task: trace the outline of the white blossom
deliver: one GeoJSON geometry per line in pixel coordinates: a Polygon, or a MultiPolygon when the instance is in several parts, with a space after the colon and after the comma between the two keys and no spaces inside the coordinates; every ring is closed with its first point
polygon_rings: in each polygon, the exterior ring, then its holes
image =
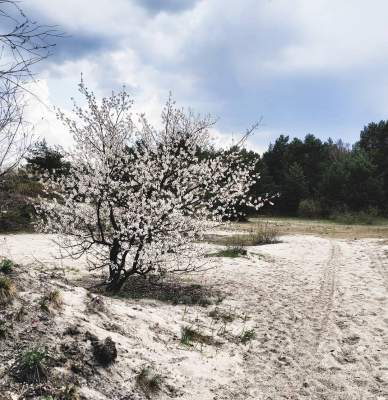
{"type": "Polygon", "coordinates": [[[87,99],[87,109],[74,105],[75,121],[59,111],[58,116],[67,126],[74,138],[75,146],[72,152],[70,173],[64,177],[45,180],[45,186],[52,199],[41,199],[38,209],[42,217],[40,227],[46,231],[60,234],[63,245],[74,258],[86,254],[93,257],[96,268],[107,268],[109,272],[107,283],[111,289],[118,290],[128,277],[134,274],[144,275],[169,271],[188,271],[198,268],[199,248],[195,243],[201,240],[208,231],[226,219],[236,216],[236,204],[243,204],[259,209],[263,204],[264,199],[246,198],[248,191],[259,177],[254,171],[255,164],[242,164],[238,150],[226,150],[213,153],[211,157],[203,155],[210,147],[209,127],[214,124],[210,117],[202,117],[178,108],[170,98],[162,113],[163,129],[157,131],[149,124],[144,115],[140,115],[138,124],[134,124],[131,113],[132,101],[125,90],[104,99],[100,103],[81,81],[80,90],[87,99]]]}

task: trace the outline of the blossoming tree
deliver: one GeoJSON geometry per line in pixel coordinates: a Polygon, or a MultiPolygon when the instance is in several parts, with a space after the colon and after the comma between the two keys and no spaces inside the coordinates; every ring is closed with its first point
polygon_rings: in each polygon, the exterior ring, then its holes
{"type": "Polygon", "coordinates": [[[87,107],[74,106],[75,120],[59,112],[58,116],[68,127],[74,138],[75,145],[71,155],[71,169],[68,175],[46,181],[46,187],[54,196],[54,200],[42,200],[39,209],[42,219],[41,225],[46,231],[60,233],[62,245],[74,258],[86,254],[93,260],[94,268],[104,268],[108,271],[106,283],[108,290],[118,291],[130,276],[171,271],[191,271],[198,268],[198,242],[208,230],[236,213],[234,206],[238,204],[247,204],[257,209],[263,205],[262,199],[247,199],[246,195],[250,187],[259,177],[254,172],[254,165],[242,165],[238,151],[222,151],[211,157],[201,156],[211,143],[209,128],[213,123],[209,116],[204,118],[176,107],[173,101],[169,100],[162,113],[162,130],[153,129],[142,114],[135,125],[131,115],[132,102],[125,90],[98,101],[81,81],[80,92],[85,96],[87,107]]]}

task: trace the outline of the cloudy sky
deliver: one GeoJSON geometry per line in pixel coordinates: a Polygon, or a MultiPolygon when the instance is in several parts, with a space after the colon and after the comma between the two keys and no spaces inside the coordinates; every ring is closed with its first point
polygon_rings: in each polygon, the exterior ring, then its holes
{"type": "MultiPolygon", "coordinates": [[[[263,118],[261,126],[251,141],[250,146],[262,151],[280,134],[302,137],[310,132],[322,138],[342,138],[348,142],[356,141],[361,128],[368,122],[388,118],[388,2],[384,0],[111,0],[25,0],[21,3],[26,12],[41,23],[58,24],[68,36],[59,41],[52,57],[41,65],[40,78],[34,89],[46,105],[71,110],[70,97],[76,95],[81,72],[89,86],[99,95],[105,95],[125,84],[133,94],[137,109],[145,112],[156,125],[161,108],[171,90],[178,103],[218,117],[217,131],[225,141],[235,138],[255,121],[263,118]]],[[[41,105],[35,105],[32,112],[39,133],[48,137],[50,141],[66,145],[70,140],[51,112],[41,105]]]]}

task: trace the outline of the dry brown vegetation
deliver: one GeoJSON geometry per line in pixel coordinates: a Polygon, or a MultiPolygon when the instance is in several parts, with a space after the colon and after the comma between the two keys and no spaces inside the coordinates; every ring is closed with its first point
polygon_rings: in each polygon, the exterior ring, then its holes
{"type": "Polygon", "coordinates": [[[252,218],[246,223],[233,223],[229,229],[247,232],[249,233],[258,223],[266,223],[276,229],[278,235],[291,235],[295,234],[308,235],[316,235],[324,237],[350,239],[373,238],[388,238],[388,220],[381,220],[379,224],[374,225],[352,224],[342,224],[326,220],[314,220],[295,218],[288,218],[274,217],[268,218],[264,217],[259,219],[252,218]]]}

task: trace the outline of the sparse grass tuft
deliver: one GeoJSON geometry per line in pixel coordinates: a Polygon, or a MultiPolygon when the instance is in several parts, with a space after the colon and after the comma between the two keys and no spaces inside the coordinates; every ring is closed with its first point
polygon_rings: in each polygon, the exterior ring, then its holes
{"type": "Polygon", "coordinates": [[[47,352],[38,348],[32,348],[34,349],[27,350],[20,354],[12,368],[12,374],[18,382],[33,383],[39,383],[43,382],[47,380],[47,359],[48,357],[47,352]]]}
{"type": "Polygon", "coordinates": [[[232,322],[235,320],[236,316],[237,315],[235,315],[229,311],[226,311],[220,310],[217,306],[214,310],[210,311],[208,315],[216,321],[221,320],[226,323],[227,322],[232,322]]]}
{"type": "Polygon", "coordinates": [[[192,346],[194,341],[195,342],[202,344],[215,344],[215,343],[212,337],[204,334],[190,327],[185,326],[181,330],[181,337],[180,342],[185,345],[188,346],[192,346]]]}
{"type": "Polygon", "coordinates": [[[136,380],[137,384],[143,391],[147,395],[156,395],[161,390],[162,378],[159,374],[155,373],[150,367],[144,367],[137,376],[136,380]]]}
{"type": "Polygon", "coordinates": [[[191,345],[192,342],[195,335],[195,331],[192,329],[188,327],[183,327],[181,330],[181,343],[185,345],[191,345]]]}
{"type": "Polygon", "coordinates": [[[6,304],[12,301],[13,299],[16,295],[17,291],[15,286],[12,281],[12,280],[7,277],[0,277],[0,304],[6,304]]]}
{"type": "Polygon", "coordinates": [[[249,329],[251,330],[244,330],[240,336],[240,339],[241,343],[245,344],[249,342],[255,338],[256,337],[256,333],[255,333],[254,329],[249,329]]]}
{"type": "Polygon", "coordinates": [[[55,309],[59,309],[63,306],[63,301],[61,293],[58,289],[56,289],[49,292],[44,296],[43,297],[40,302],[40,306],[43,311],[50,313],[55,309]]]}
{"type": "Polygon", "coordinates": [[[12,260],[6,258],[0,261],[0,271],[5,274],[7,274],[11,273],[15,266],[15,265],[12,260]]]}

